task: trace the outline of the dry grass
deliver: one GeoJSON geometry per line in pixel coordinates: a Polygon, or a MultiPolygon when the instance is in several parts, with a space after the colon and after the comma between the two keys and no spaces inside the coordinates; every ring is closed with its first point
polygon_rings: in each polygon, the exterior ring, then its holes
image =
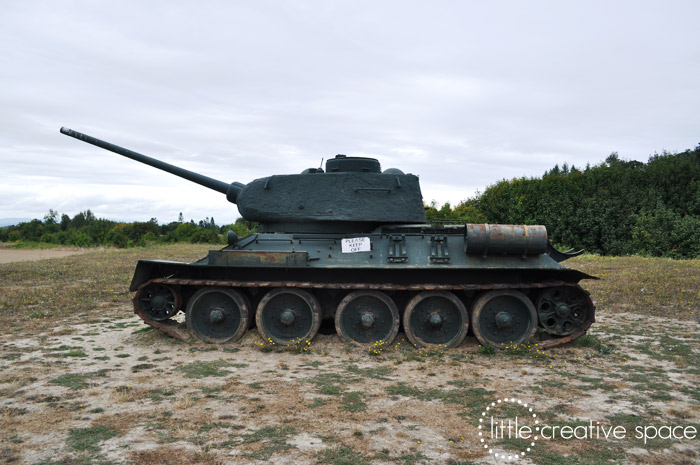
{"type": "MultiPolygon", "coordinates": [[[[573,344],[545,352],[529,345],[485,354],[471,337],[458,349],[428,352],[415,350],[402,338],[373,356],[364,349],[343,346],[334,335],[316,337],[308,352],[260,351],[258,334],[250,331],[239,343],[220,346],[179,343],[155,331],[137,332],[141,326],[131,313],[127,288],[137,258],[146,257],[191,261],[205,255],[207,246],[177,245],[152,249],[105,251],[47,261],[0,265],[0,322],[13,330],[0,335],[0,460],[18,463],[203,464],[282,462],[304,464],[379,463],[394,464],[447,463],[465,465],[483,459],[476,425],[481,411],[496,398],[513,395],[531,402],[542,420],[551,424],[577,424],[590,418],[608,425],[697,425],[700,429],[700,324],[691,320],[699,318],[700,261],[583,256],[566,264],[605,279],[583,284],[591,291],[600,317],[588,336],[573,344]]],[[[697,443],[657,441],[644,445],[630,436],[626,440],[589,442],[543,441],[528,457],[534,464],[610,464],[622,456],[641,463],[691,463],[698,460],[697,443]]],[[[511,451],[519,445],[505,440],[497,446],[511,451]]]]}
{"type": "Polygon", "coordinates": [[[591,293],[598,306],[605,311],[620,311],[674,318],[700,320],[700,260],[675,260],[664,258],[624,257],[604,257],[592,255],[584,255],[564,262],[566,266],[600,277],[599,281],[587,281],[583,284],[591,293]]]}
{"type": "Polygon", "coordinates": [[[184,396],[178,398],[174,404],[174,408],[182,410],[188,409],[194,406],[196,402],[196,401],[192,396],[188,395],[184,395],[184,396]]]}
{"type": "Polygon", "coordinates": [[[214,455],[206,452],[192,452],[194,451],[173,447],[158,447],[158,448],[150,450],[131,453],[131,462],[143,465],[190,465],[194,464],[203,465],[219,465],[223,462],[218,461],[214,455]]]}
{"type": "Polygon", "coordinates": [[[122,250],[112,249],[100,250],[58,259],[0,264],[0,323],[7,332],[15,333],[30,330],[43,330],[56,326],[56,322],[72,316],[83,320],[116,316],[113,309],[129,300],[128,288],[136,262],[140,259],[164,259],[191,262],[204,256],[211,245],[176,244],[165,246],[122,250]]]}

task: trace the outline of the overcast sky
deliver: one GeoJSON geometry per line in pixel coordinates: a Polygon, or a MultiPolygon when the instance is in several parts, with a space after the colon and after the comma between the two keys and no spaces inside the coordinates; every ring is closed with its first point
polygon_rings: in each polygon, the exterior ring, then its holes
{"type": "Polygon", "coordinates": [[[420,176],[424,201],[459,202],[503,178],[538,176],[558,162],[580,167],[601,162],[614,150],[623,158],[646,161],[653,152],[692,150],[700,141],[700,1],[507,2],[463,1],[134,1],[3,1],[0,21],[0,147],[0,218],[41,218],[51,209],[72,215],[86,209],[109,219],[176,221],[179,212],[196,220],[213,216],[219,225],[235,221],[239,211],[217,193],[58,133],[65,126],[227,182],[246,182],[269,175],[297,173],[339,153],[379,158],[383,168],[395,167],[420,176]]]}

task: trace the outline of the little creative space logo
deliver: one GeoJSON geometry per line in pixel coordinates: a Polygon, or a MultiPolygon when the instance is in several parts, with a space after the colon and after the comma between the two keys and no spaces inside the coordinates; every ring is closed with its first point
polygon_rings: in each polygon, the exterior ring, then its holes
{"type": "Polygon", "coordinates": [[[514,397],[498,398],[485,407],[479,418],[478,433],[479,445],[500,463],[516,462],[526,457],[536,447],[538,440],[635,440],[646,446],[652,440],[670,440],[681,441],[696,440],[698,433],[696,425],[681,425],[677,424],[657,425],[646,424],[632,425],[620,425],[604,424],[589,419],[586,423],[577,422],[573,425],[549,425],[540,421],[532,405],[514,397]],[[504,451],[498,448],[502,443],[506,443],[509,451],[504,451]]]}
{"type": "Polygon", "coordinates": [[[494,401],[483,410],[479,419],[478,434],[481,446],[489,452],[495,459],[506,462],[512,462],[524,457],[534,448],[539,437],[539,421],[536,414],[531,406],[517,398],[505,398],[494,401]],[[514,439],[522,439],[522,449],[516,452],[497,452],[493,447],[493,442],[504,439],[514,439]]]}

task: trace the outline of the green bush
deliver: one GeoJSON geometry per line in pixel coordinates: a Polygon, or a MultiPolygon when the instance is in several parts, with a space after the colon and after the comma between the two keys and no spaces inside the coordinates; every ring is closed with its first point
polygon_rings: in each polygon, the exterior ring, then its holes
{"type": "Polygon", "coordinates": [[[197,229],[193,234],[190,239],[190,243],[218,243],[221,241],[216,231],[209,229],[197,229]]]}

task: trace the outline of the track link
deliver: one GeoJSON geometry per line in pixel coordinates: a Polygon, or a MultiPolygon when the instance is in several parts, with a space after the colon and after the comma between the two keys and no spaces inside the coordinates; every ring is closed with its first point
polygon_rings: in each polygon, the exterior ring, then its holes
{"type": "Polygon", "coordinates": [[[522,290],[545,289],[555,287],[570,287],[579,289],[584,295],[589,308],[588,317],[581,328],[568,336],[557,336],[549,333],[540,325],[537,332],[531,342],[535,343],[539,349],[546,349],[570,343],[584,335],[595,320],[595,307],[590,298],[590,294],[575,283],[560,281],[548,281],[533,283],[495,283],[486,285],[474,284],[440,284],[434,283],[412,284],[382,283],[345,283],[323,282],[293,281],[253,281],[231,280],[208,280],[173,278],[156,278],[143,283],[139,288],[133,298],[134,311],[145,323],[162,332],[178,340],[189,341],[193,339],[193,335],[189,331],[184,323],[179,323],[172,319],[167,319],[163,321],[155,321],[143,313],[139,307],[139,297],[145,288],[154,284],[160,284],[184,288],[223,287],[257,289],[294,288],[310,290],[323,289],[331,289],[352,291],[357,290],[400,291],[460,291],[473,292],[497,290],[522,290]]]}

